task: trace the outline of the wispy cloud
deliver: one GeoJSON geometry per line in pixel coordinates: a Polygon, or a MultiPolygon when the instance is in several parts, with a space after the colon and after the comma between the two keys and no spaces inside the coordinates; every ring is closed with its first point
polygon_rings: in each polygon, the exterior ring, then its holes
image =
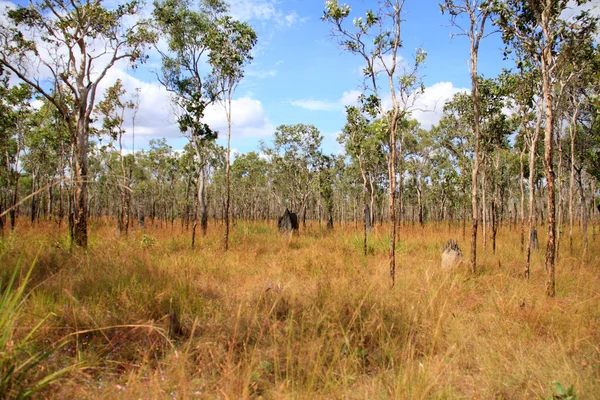
{"type": "Polygon", "coordinates": [[[295,24],[305,22],[306,18],[299,17],[296,11],[285,13],[282,9],[278,7],[278,1],[274,0],[230,0],[230,12],[233,17],[239,20],[248,21],[254,20],[257,21],[273,21],[280,26],[290,27],[295,24]]]}
{"type": "Polygon", "coordinates": [[[343,110],[345,106],[356,104],[360,95],[360,91],[356,90],[352,90],[350,91],[345,91],[339,100],[335,101],[312,99],[301,99],[290,101],[290,104],[294,106],[313,111],[338,111],[343,110]]]}
{"type": "Polygon", "coordinates": [[[340,109],[340,102],[333,102],[321,100],[309,99],[303,99],[301,100],[294,100],[290,102],[291,105],[313,111],[332,111],[340,109]]]}
{"type": "Polygon", "coordinates": [[[275,69],[262,70],[260,69],[250,69],[244,74],[248,77],[263,79],[267,78],[274,77],[276,76],[278,71],[275,69]]]}

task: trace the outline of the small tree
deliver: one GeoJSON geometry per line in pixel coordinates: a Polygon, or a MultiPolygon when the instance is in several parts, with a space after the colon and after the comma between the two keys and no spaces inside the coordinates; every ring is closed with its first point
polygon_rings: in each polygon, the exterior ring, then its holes
{"type": "Polygon", "coordinates": [[[113,86],[106,89],[105,98],[96,107],[96,113],[102,117],[102,129],[100,132],[108,135],[111,140],[110,144],[112,148],[115,141],[118,143],[118,152],[121,170],[119,175],[114,174],[116,185],[121,197],[121,210],[118,217],[118,224],[119,232],[124,232],[127,237],[130,221],[131,193],[130,178],[125,166],[125,159],[123,155],[123,136],[125,133],[124,125],[125,121],[125,113],[127,109],[134,109],[135,105],[133,101],[123,101],[122,97],[126,94],[120,79],[118,79],[113,86]]]}
{"type": "MultiPolygon", "coordinates": [[[[217,100],[206,84],[211,77],[204,77],[205,62],[204,57],[211,55],[213,43],[211,37],[215,35],[218,19],[226,10],[226,6],[221,0],[201,0],[199,6],[199,11],[191,11],[192,3],[187,0],[165,0],[161,2],[155,2],[154,16],[159,29],[167,38],[167,50],[158,49],[162,57],[162,69],[159,80],[173,96],[173,101],[177,109],[179,127],[182,132],[186,132],[194,148],[199,164],[197,182],[197,196],[202,234],[206,235],[208,220],[206,197],[206,180],[205,169],[207,162],[202,149],[207,143],[215,140],[218,134],[202,121],[206,107],[217,100]]],[[[192,242],[194,242],[196,219],[192,233],[192,242]]]]}
{"type": "Polygon", "coordinates": [[[474,140],[474,154],[473,158],[471,195],[472,209],[471,254],[471,272],[474,274],[477,268],[477,255],[478,203],[477,186],[480,163],[480,109],[478,71],[478,57],[480,42],[485,36],[485,25],[491,13],[492,9],[489,1],[469,0],[464,0],[459,2],[455,2],[451,0],[446,0],[440,6],[442,13],[446,11],[450,14],[452,25],[460,30],[459,35],[468,36],[470,43],[470,72],[472,88],[471,93],[473,111],[472,120],[472,125],[474,140]],[[462,27],[458,22],[458,17],[465,15],[468,19],[468,27],[462,27]]]}
{"type": "Polygon", "coordinates": [[[332,32],[344,49],[361,57],[366,63],[363,71],[365,90],[372,93],[362,99],[365,107],[374,116],[378,115],[385,119],[388,127],[387,143],[388,151],[387,156],[388,162],[390,228],[389,269],[393,287],[395,281],[396,203],[397,157],[402,157],[402,141],[398,147],[398,123],[408,115],[419,94],[423,92],[424,87],[419,75],[419,70],[426,58],[426,51],[417,49],[412,66],[404,67],[399,64],[399,52],[402,47],[401,34],[402,15],[404,0],[379,0],[377,11],[368,10],[364,18],[355,18],[351,26],[347,21],[352,8],[344,4],[340,5],[337,0],[327,0],[325,4],[325,11],[322,19],[332,25],[332,32]],[[384,110],[383,97],[384,87],[378,77],[383,74],[383,80],[387,85],[391,102],[390,111],[384,110]]]}
{"type": "Polygon", "coordinates": [[[298,124],[280,126],[276,129],[273,147],[269,147],[265,144],[261,143],[261,149],[268,158],[271,164],[271,177],[274,187],[277,191],[276,195],[281,203],[295,212],[299,210],[302,219],[304,228],[306,228],[306,214],[310,196],[314,191],[314,185],[318,170],[319,161],[322,156],[320,147],[323,137],[317,128],[311,125],[298,124]]]}
{"type": "Polygon", "coordinates": [[[252,28],[245,23],[234,20],[227,15],[217,21],[215,28],[209,35],[209,45],[212,51],[208,57],[213,68],[214,78],[213,86],[214,96],[218,97],[225,110],[227,122],[227,145],[225,178],[226,182],[225,227],[224,246],[227,251],[229,246],[230,188],[230,152],[232,113],[232,95],[244,76],[244,68],[252,59],[250,53],[257,40],[256,34],[252,28]]]}

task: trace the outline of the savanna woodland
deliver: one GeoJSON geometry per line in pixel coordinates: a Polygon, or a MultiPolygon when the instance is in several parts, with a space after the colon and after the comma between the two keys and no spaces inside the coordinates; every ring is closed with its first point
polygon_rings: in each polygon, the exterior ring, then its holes
{"type": "Polygon", "coordinates": [[[462,38],[471,87],[446,101],[440,121],[427,130],[412,116],[424,91],[423,76],[428,57],[427,48],[405,49],[402,34],[413,0],[378,0],[365,14],[335,0],[322,3],[321,23],[328,27],[337,55],[348,54],[364,66],[355,84],[362,88],[357,103],[345,108],[346,123],[338,129],[339,155],[323,151],[323,135],[309,120],[281,126],[253,152],[235,153],[231,137],[236,117],[231,104],[261,39],[249,23],[234,18],[224,0],[158,0],[151,4],[89,0],[35,0],[5,8],[0,19],[0,397],[60,399],[313,398],[600,399],[600,87],[598,8],[586,0],[446,0],[439,5],[448,34],[462,38]],[[177,150],[164,138],[135,148],[136,120],[144,90],[128,91],[110,70],[126,62],[132,69],[146,62],[149,52],[159,56],[155,77],[169,94],[175,123],[188,144],[177,150]],[[497,77],[479,74],[480,44],[495,35],[501,38],[500,57],[507,65],[497,77]],[[212,105],[223,108],[228,128],[218,132],[204,116],[212,105]],[[226,147],[216,143],[217,135],[228,138],[226,147]]]}

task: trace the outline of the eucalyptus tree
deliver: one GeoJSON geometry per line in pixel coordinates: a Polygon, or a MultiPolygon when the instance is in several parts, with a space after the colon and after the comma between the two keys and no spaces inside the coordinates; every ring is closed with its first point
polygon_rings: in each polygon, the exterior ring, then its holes
{"type": "Polygon", "coordinates": [[[267,161],[255,152],[251,152],[238,155],[233,162],[231,168],[231,180],[234,194],[233,201],[239,211],[239,216],[248,219],[257,220],[264,210],[260,208],[268,205],[268,200],[267,161]]]}
{"type": "Polygon", "coordinates": [[[209,62],[213,68],[214,79],[212,89],[217,92],[212,94],[219,98],[225,111],[227,122],[226,178],[225,231],[224,242],[225,251],[229,245],[230,170],[230,160],[232,113],[232,97],[235,90],[244,76],[244,67],[252,60],[251,51],[257,40],[256,32],[246,23],[234,20],[229,16],[225,16],[217,20],[215,27],[209,35],[209,45],[211,49],[209,56],[209,62]]]}
{"type": "Polygon", "coordinates": [[[337,141],[344,145],[347,154],[358,163],[363,184],[363,206],[364,210],[363,227],[363,252],[366,257],[367,253],[367,232],[369,227],[372,223],[372,213],[374,194],[372,182],[372,175],[368,169],[367,162],[368,153],[374,149],[374,145],[376,141],[372,134],[373,130],[369,129],[369,122],[366,116],[361,113],[358,107],[350,106],[346,108],[347,121],[337,141]],[[371,207],[369,207],[367,198],[368,192],[371,196],[371,207]],[[369,178],[370,176],[371,186],[371,190],[369,191],[369,178]]]}
{"type": "Polygon", "coordinates": [[[72,164],[72,147],[69,133],[64,120],[54,105],[45,98],[41,98],[41,105],[31,116],[32,129],[27,144],[29,151],[33,156],[44,160],[40,166],[47,171],[50,182],[48,182],[49,214],[54,210],[54,216],[58,217],[58,226],[61,227],[66,211],[65,203],[70,203],[71,196],[65,199],[64,193],[70,193],[67,176],[72,164]],[[55,197],[55,187],[59,189],[55,197]],[[53,204],[57,198],[59,204],[53,204]]]}
{"type": "Polygon", "coordinates": [[[598,83],[595,74],[600,66],[599,60],[597,59],[598,47],[590,43],[580,45],[562,57],[562,63],[568,63],[567,70],[571,73],[575,73],[576,77],[569,82],[566,91],[565,102],[565,118],[570,115],[568,123],[568,145],[570,149],[569,162],[571,169],[569,184],[569,246],[572,252],[574,216],[574,186],[578,186],[580,198],[580,214],[583,227],[583,245],[584,249],[583,258],[587,254],[588,246],[588,210],[585,192],[585,177],[589,159],[588,155],[593,155],[597,150],[593,137],[594,115],[595,109],[593,105],[598,95],[598,83]],[[572,57],[578,57],[575,62],[569,61],[572,57]]]}
{"type": "Polygon", "coordinates": [[[146,44],[154,39],[148,28],[148,22],[136,16],[141,10],[141,4],[135,0],[121,4],[113,9],[106,8],[100,0],[45,0],[31,3],[26,7],[19,6],[7,12],[7,16],[0,25],[0,65],[30,86],[54,105],[65,121],[75,150],[74,180],[76,201],[73,217],[73,227],[74,243],[83,247],[87,246],[87,210],[88,194],[87,159],[91,117],[95,102],[97,87],[117,61],[128,60],[133,66],[144,60],[143,53],[146,44]]]}
{"type": "Polygon", "coordinates": [[[23,156],[22,163],[25,170],[29,172],[32,180],[31,195],[31,220],[39,216],[42,211],[48,219],[52,218],[55,196],[54,186],[58,185],[59,225],[62,212],[62,189],[66,165],[69,155],[65,154],[68,143],[67,133],[63,122],[53,105],[46,100],[42,100],[41,107],[33,110],[28,118],[29,129],[23,140],[26,151],[23,156]],[[41,203],[45,199],[45,206],[41,203]],[[40,196],[35,194],[39,192],[40,196]]]}
{"type": "MultiPolygon", "coordinates": [[[[111,150],[116,150],[119,158],[120,170],[120,175],[112,171],[115,183],[121,198],[121,210],[118,217],[118,226],[119,232],[124,232],[127,237],[130,221],[131,195],[131,188],[129,174],[126,168],[125,158],[123,154],[123,136],[126,132],[124,127],[125,119],[125,112],[136,107],[133,101],[125,101],[123,97],[126,93],[123,87],[121,79],[117,79],[116,83],[105,90],[105,98],[96,105],[96,114],[100,116],[102,120],[102,126],[99,133],[107,135],[110,139],[110,146],[111,150]],[[118,149],[114,149],[115,141],[118,145],[118,149]]],[[[112,169],[110,162],[107,166],[112,169]]]]}
{"type": "Polygon", "coordinates": [[[443,114],[438,125],[432,127],[431,131],[435,141],[440,149],[444,149],[448,158],[459,172],[459,182],[461,190],[462,216],[462,231],[463,239],[466,235],[466,223],[468,215],[467,207],[472,197],[468,195],[467,190],[469,186],[472,182],[469,178],[473,166],[472,162],[474,146],[472,132],[472,123],[468,115],[468,109],[470,106],[468,101],[469,95],[466,93],[458,92],[450,101],[445,104],[443,114]]]}
{"type": "MultiPolygon", "coordinates": [[[[194,148],[199,164],[197,182],[197,196],[199,211],[200,224],[203,235],[206,234],[208,218],[205,192],[206,188],[205,165],[207,161],[203,156],[203,148],[207,143],[215,140],[218,134],[202,121],[206,107],[216,100],[205,88],[204,66],[204,58],[210,51],[207,35],[214,29],[216,19],[225,9],[225,4],[219,1],[204,1],[200,3],[198,11],[192,11],[192,2],[183,0],[167,0],[162,2],[155,2],[154,16],[159,29],[167,35],[168,52],[161,51],[162,59],[162,72],[159,77],[160,82],[173,94],[173,103],[178,106],[178,121],[181,132],[189,132],[189,138],[194,148]]],[[[193,246],[197,218],[194,223],[192,242],[193,246]]]]}
{"type": "Polygon", "coordinates": [[[192,216],[192,208],[194,204],[194,200],[189,198],[192,191],[192,186],[197,184],[193,178],[199,175],[196,171],[197,165],[194,160],[195,152],[191,143],[187,143],[184,147],[183,151],[178,158],[179,168],[183,176],[184,182],[185,180],[184,187],[185,187],[183,201],[183,214],[182,223],[186,231],[189,230],[189,223],[192,216]]]}
{"type": "Polygon", "coordinates": [[[586,151],[580,154],[584,166],[586,170],[596,181],[600,181],[600,49],[597,47],[595,52],[594,63],[597,67],[592,69],[594,70],[590,93],[588,95],[588,99],[583,110],[582,118],[585,122],[582,126],[584,130],[584,137],[588,140],[585,147],[586,151]]]}
{"type": "Polygon", "coordinates": [[[427,182],[431,181],[431,175],[433,166],[432,157],[435,153],[434,148],[434,140],[429,130],[417,129],[415,134],[407,137],[406,146],[406,152],[407,172],[412,176],[413,186],[417,194],[418,212],[418,222],[422,228],[424,225],[424,192],[427,182]]]}
{"type": "MultiPolygon", "coordinates": [[[[322,155],[317,161],[317,169],[319,194],[318,203],[323,200],[328,219],[327,226],[328,229],[333,229],[334,225],[334,220],[333,216],[334,212],[334,196],[336,177],[342,172],[340,169],[344,168],[343,156],[335,157],[337,156],[333,155],[322,155]]],[[[319,217],[319,221],[321,221],[321,213],[318,209],[319,217]]]]}
{"type": "Polygon", "coordinates": [[[430,173],[432,198],[434,202],[438,202],[439,211],[437,219],[440,221],[448,221],[449,227],[453,221],[459,220],[461,212],[469,201],[466,191],[467,181],[469,177],[465,166],[469,164],[470,160],[462,154],[458,156],[448,149],[444,141],[449,140],[449,135],[439,133],[447,128],[441,123],[437,126],[433,126],[430,130],[422,132],[422,128],[417,129],[414,135],[407,136],[406,141],[407,148],[415,147],[410,142],[415,140],[419,133],[426,136],[425,145],[431,149],[431,153],[427,155],[430,159],[430,173]]]}
{"type": "Polygon", "coordinates": [[[513,132],[512,121],[504,111],[507,104],[506,88],[500,80],[479,78],[478,88],[479,96],[479,108],[481,112],[479,121],[480,137],[480,147],[482,166],[481,180],[482,228],[483,248],[486,252],[488,222],[492,222],[492,231],[494,227],[494,211],[491,206],[495,200],[496,186],[492,186],[492,201],[488,202],[488,178],[490,174],[492,183],[497,183],[496,174],[501,171],[493,165],[500,151],[508,146],[507,137],[513,132]]]}
{"type": "MultiPolygon", "coordinates": [[[[570,3],[566,0],[537,0],[533,1],[517,0],[498,0],[496,4],[497,24],[501,28],[504,41],[509,49],[519,49],[532,60],[541,78],[544,121],[544,165],[547,189],[547,240],[545,266],[548,276],[545,293],[552,298],[556,293],[555,274],[556,234],[556,213],[554,159],[554,144],[556,116],[555,112],[562,96],[565,85],[574,76],[562,70],[558,55],[572,46],[577,45],[595,33],[598,18],[583,10],[574,18],[566,19],[564,13],[570,3]]],[[[586,0],[579,0],[578,5],[590,2],[586,0]]]]}
{"type": "Polygon", "coordinates": [[[452,26],[459,30],[458,35],[469,37],[470,45],[470,60],[471,94],[473,111],[472,118],[472,124],[474,139],[474,146],[471,189],[472,215],[471,248],[471,272],[476,273],[477,259],[476,255],[477,247],[478,211],[477,183],[480,164],[480,108],[479,98],[478,57],[480,41],[488,35],[485,31],[485,26],[491,13],[492,9],[491,5],[489,1],[472,0],[464,0],[455,2],[451,0],[445,0],[440,6],[442,13],[447,11],[450,15],[452,26]],[[468,26],[464,27],[460,25],[460,17],[465,16],[468,20],[468,26]]]}
{"type": "Polygon", "coordinates": [[[534,226],[535,216],[534,202],[535,198],[535,187],[534,183],[539,140],[542,120],[542,116],[539,110],[541,106],[540,97],[541,87],[538,74],[531,61],[524,52],[517,50],[510,53],[515,62],[517,71],[515,72],[505,70],[499,78],[506,89],[509,104],[517,111],[514,118],[518,133],[514,147],[520,149],[519,153],[520,175],[519,179],[521,226],[521,249],[524,250],[525,214],[525,164],[524,159],[528,150],[528,167],[529,171],[528,178],[529,199],[528,206],[529,213],[528,224],[528,239],[526,253],[526,263],[524,275],[529,278],[530,268],[530,262],[531,244],[534,226]]]}
{"type": "Polygon", "coordinates": [[[0,134],[0,150],[2,150],[3,166],[3,187],[6,191],[5,195],[9,197],[6,211],[0,210],[0,218],[9,212],[11,230],[16,226],[17,206],[19,198],[19,182],[22,172],[21,158],[25,145],[24,141],[31,127],[30,120],[32,113],[30,103],[32,92],[28,86],[23,84],[8,87],[8,80],[4,80],[0,86],[0,122],[2,130],[0,134]]]}
{"type": "MultiPolygon", "coordinates": [[[[202,0],[197,4],[188,0],[165,0],[154,2],[154,17],[159,31],[167,37],[167,50],[157,47],[162,57],[162,68],[159,79],[172,96],[178,115],[177,120],[181,131],[186,132],[198,159],[197,196],[202,234],[206,235],[208,220],[206,197],[206,184],[205,167],[208,160],[202,156],[206,153],[201,149],[217,138],[217,132],[211,129],[203,120],[206,107],[218,100],[208,84],[214,77],[206,60],[211,57],[216,60],[218,55],[212,53],[216,44],[214,38],[218,31],[218,22],[228,8],[222,0],[202,0]],[[197,5],[197,12],[193,9],[197,5]]],[[[197,221],[195,219],[193,233],[194,235],[197,221]]]]}
{"type": "Polygon", "coordinates": [[[273,146],[269,147],[265,142],[261,143],[261,149],[267,157],[271,165],[270,172],[276,196],[280,204],[288,207],[295,211],[299,211],[302,216],[303,226],[306,227],[306,216],[309,199],[315,188],[315,184],[318,173],[318,167],[322,154],[320,148],[323,137],[317,128],[312,125],[297,124],[295,125],[282,125],[277,128],[274,134],[273,146]]]}
{"type": "MultiPolygon", "coordinates": [[[[566,44],[557,56],[557,61],[563,79],[558,79],[561,83],[560,89],[561,99],[565,105],[563,119],[569,118],[568,127],[570,142],[570,161],[571,169],[569,189],[569,246],[572,253],[574,214],[574,188],[576,179],[579,185],[582,205],[586,203],[581,178],[581,174],[583,167],[579,162],[581,158],[576,156],[576,144],[581,124],[579,120],[580,115],[594,90],[595,78],[594,73],[599,66],[595,56],[597,49],[592,37],[581,39],[568,36],[566,40],[575,42],[566,44]],[[580,164],[579,170],[575,164],[580,164]]],[[[582,207],[582,216],[584,228],[584,255],[587,251],[588,244],[587,231],[587,207],[582,207]]],[[[557,235],[557,249],[560,237],[560,229],[557,235]]],[[[580,148],[580,152],[585,152],[585,148],[580,148]]]]}
{"type": "Polygon", "coordinates": [[[351,6],[339,4],[337,0],[326,0],[325,11],[322,19],[331,24],[333,35],[338,38],[340,45],[346,50],[361,57],[366,63],[363,69],[365,92],[370,91],[370,95],[363,97],[362,101],[374,116],[378,115],[386,120],[388,128],[387,142],[389,151],[387,155],[388,161],[390,232],[389,264],[392,287],[395,282],[396,202],[396,169],[397,157],[402,157],[402,142],[399,148],[397,138],[398,123],[408,115],[413,107],[418,96],[425,89],[419,74],[420,68],[425,61],[426,51],[417,48],[413,64],[405,66],[399,63],[399,52],[402,47],[401,29],[404,0],[379,0],[377,10],[367,10],[365,17],[354,18],[351,25],[348,21],[351,11],[351,6]],[[389,93],[391,104],[387,113],[383,101],[384,92],[389,93]],[[377,79],[381,74],[384,79],[377,79]],[[387,85],[388,92],[383,88],[387,85]]]}

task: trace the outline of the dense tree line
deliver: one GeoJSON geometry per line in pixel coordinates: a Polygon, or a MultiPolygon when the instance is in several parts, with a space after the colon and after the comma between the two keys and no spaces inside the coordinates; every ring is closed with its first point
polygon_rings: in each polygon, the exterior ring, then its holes
{"type": "Polygon", "coordinates": [[[10,10],[0,29],[0,153],[0,230],[11,230],[25,217],[34,224],[46,219],[68,227],[75,245],[86,246],[88,217],[116,219],[119,233],[148,224],[189,229],[193,246],[198,221],[204,234],[210,219],[224,223],[227,249],[230,220],[274,220],[286,208],[298,213],[304,230],[309,222],[362,226],[365,254],[369,228],[390,221],[390,274],[394,281],[396,240],[405,224],[422,225],[442,221],[461,227],[464,237],[471,221],[471,269],[476,272],[478,233],[484,250],[496,251],[496,234],[500,226],[508,226],[520,234],[525,263],[525,275],[529,277],[533,230],[547,224],[546,268],[549,273],[548,294],[554,296],[554,265],[562,239],[573,249],[573,228],[580,223],[586,252],[590,223],[597,221],[597,183],[600,176],[600,55],[596,39],[598,18],[586,11],[567,17],[565,0],[446,1],[441,5],[457,34],[469,38],[472,91],[456,94],[445,106],[441,121],[430,129],[423,129],[410,113],[424,88],[420,75],[427,53],[418,48],[411,64],[399,65],[403,0],[380,0],[377,8],[350,22],[351,7],[327,0],[323,17],[342,47],[364,61],[364,91],[356,106],[346,108],[347,120],[338,139],[345,152],[339,155],[323,154],[319,129],[307,123],[278,126],[272,140],[260,143],[260,151],[230,157],[230,140],[225,149],[214,142],[218,134],[202,120],[207,106],[220,103],[225,109],[231,138],[231,101],[258,38],[250,26],[229,17],[227,4],[221,1],[157,0],[151,19],[132,18],[141,6],[135,1],[110,9],[98,1],[69,2],[50,0],[10,10]],[[143,62],[148,48],[155,47],[163,60],[159,80],[172,95],[180,130],[190,139],[184,150],[174,151],[165,140],[153,140],[147,149],[125,152],[126,127],[134,127],[140,92],[126,93],[118,80],[102,94],[96,88],[117,61],[143,62]],[[504,56],[513,65],[491,80],[480,77],[477,68],[479,42],[498,29],[505,43],[504,56]],[[157,31],[167,38],[160,48],[157,31]]]}

